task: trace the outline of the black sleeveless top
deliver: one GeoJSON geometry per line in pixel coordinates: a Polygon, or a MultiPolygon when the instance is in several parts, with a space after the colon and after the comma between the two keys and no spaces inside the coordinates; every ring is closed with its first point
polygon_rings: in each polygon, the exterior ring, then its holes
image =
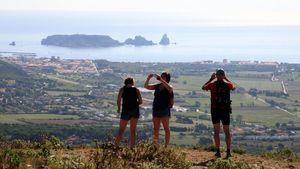
{"type": "Polygon", "coordinates": [[[166,108],[170,108],[171,104],[171,98],[175,97],[173,96],[173,92],[171,93],[165,88],[162,90],[159,89],[159,86],[162,84],[158,84],[156,85],[155,86],[154,98],[153,105],[153,110],[156,111],[161,110],[165,110],[166,108]]]}
{"type": "Polygon", "coordinates": [[[137,88],[135,87],[128,87],[124,86],[123,88],[122,99],[122,111],[130,111],[134,110],[139,107],[138,99],[137,88]]]}

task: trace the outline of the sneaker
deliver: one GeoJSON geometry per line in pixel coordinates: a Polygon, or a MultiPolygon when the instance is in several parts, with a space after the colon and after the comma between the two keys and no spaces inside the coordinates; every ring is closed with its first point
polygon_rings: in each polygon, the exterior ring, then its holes
{"type": "Polygon", "coordinates": [[[221,156],[221,155],[220,151],[217,151],[214,156],[218,158],[222,157],[221,156]]]}

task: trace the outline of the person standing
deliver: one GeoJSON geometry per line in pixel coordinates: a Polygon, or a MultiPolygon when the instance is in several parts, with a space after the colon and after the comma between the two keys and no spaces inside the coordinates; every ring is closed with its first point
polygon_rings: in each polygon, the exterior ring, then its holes
{"type": "Polygon", "coordinates": [[[211,117],[214,129],[214,140],[217,151],[215,155],[217,157],[221,157],[220,148],[220,135],[219,137],[221,127],[219,122],[222,122],[223,128],[223,130],[225,134],[225,138],[227,149],[226,159],[227,158],[231,157],[230,147],[231,145],[231,140],[230,127],[229,129],[230,123],[231,105],[230,94],[230,90],[234,90],[235,89],[235,85],[225,76],[225,71],[222,69],[218,69],[215,71],[217,72],[212,74],[210,79],[202,86],[202,89],[207,91],[209,90],[211,94],[211,117]]]}
{"type": "Polygon", "coordinates": [[[170,140],[170,130],[169,123],[171,115],[171,109],[173,106],[174,102],[173,87],[169,84],[171,77],[170,73],[164,72],[160,75],[161,76],[154,74],[149,74],[145,82],[144,87],[149,90],[154,90],[155,92],[154,93],[153,110],[152,114],[153,118],[153,143],[157,145],[157,143],[158,145],[160,124],[161,124],[162,122],[165,133],[165,147],[169,146],[170,140]],[[161,83],[155,84],[149,84],[149,82],[152,77],[154,77],[161,83]]]}
{"type": "Polygon", "coordinates": [[[139,90],[134,86],[134,82],[133,78],[128,77],[130,78],[126,78],[124,82],[124,86],[119,90],[117,101],[117,108],[118,106],[117,112],[120,113],[121,109],[121,99],[122,101],[122,109],[119,126],[119,130],[117,135],[115,139],[115,146],[119,146],[120,141],[121,141],[128,122],[129,120],[130,122],[130,146],[132,149],[135,144],[136,132],[136,128],[138,120],[140,114],[139,109],[139,105],[142,104],[142,98],[139,90]]]}

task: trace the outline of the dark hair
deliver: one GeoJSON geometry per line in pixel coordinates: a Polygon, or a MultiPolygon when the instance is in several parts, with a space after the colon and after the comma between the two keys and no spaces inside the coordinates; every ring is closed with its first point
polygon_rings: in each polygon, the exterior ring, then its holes
{"type": "Polygon", "coordinates": [[[130,84],[134,84],[134,82],[133,78],[129,77],[124,80],[124,84],[125,86],[130,84]]]}
{"type": "Polygon", "coordinates": [[[162,72],[161,76],[166,76],[166,82],[169,83],[171,79],[171,77],[170,73],[166,72],[162,72]]]}
{"type": "Polygon", "coordinates": [[[225,76],[225,71],[223,69],[219,68],[220,69],[216,69],[216,75],[220,75],[225,76]]]}

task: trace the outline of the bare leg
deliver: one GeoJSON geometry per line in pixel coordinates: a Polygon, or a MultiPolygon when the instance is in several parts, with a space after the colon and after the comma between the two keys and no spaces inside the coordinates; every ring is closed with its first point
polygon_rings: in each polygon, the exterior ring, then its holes
{"type": "Polygon", "coordinates": [[[229,125],[223,125],[223,129],[225,134],[225,139],[227,147],[227,150],[230,150],[231,144],[231,137],[229,125]]]}
{"type": "Polygon", "coordinates": [[[116,135],[115,144],[117,146],[119,146],[119,144],[122,138],[128,122],[128,120],[122,120],[121,118],[119,125],[119,129],[117,137],[116,135]]]}
{"type": "Polygon", "coordinates": [[[170,131],[169,122],[170,118],[168,117],[164,117],[161,119],[165,132],[165,146],[166,148],[169,144],[170,140],[170,131]]]}
{"type": "Polygon", "coordinates": [[[130,146],[132,149],[135,144],[136,134],[136,128],[138,120],[138,118],[131,118],[130,121],[130,146]]]}
{"type": "Polygon", "coordinates": [[[220,123],[216,123],[218,124],[213,124],[214,128],[214,140],[216,148],[218,148],[219,150],[220,146],[220,135],[219,137],[220,131],[220,123]]]}
{"type": "Polygon", "coordinates": [[[153,142],[154,144],[158,144],[159,134],[160,125],[160,121],[161,119],[157,117],[153,117],[153,142]]]}

